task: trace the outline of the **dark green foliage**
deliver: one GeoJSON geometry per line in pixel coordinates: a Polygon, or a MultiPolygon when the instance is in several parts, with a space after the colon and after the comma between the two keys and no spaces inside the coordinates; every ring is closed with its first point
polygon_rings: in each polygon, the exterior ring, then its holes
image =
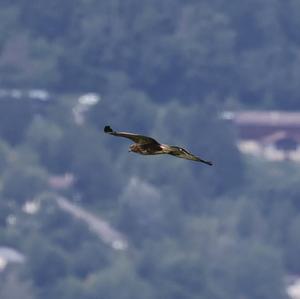
{"type": "Polygon", "coordinates": [[[119,0],[15,1],[0,0],[0,246],[14,246],[26,256],[26,263],[9,268],[0,282],[1,299],[19,299],[21,294],[27,299],[153,299],[285,299],[285,275],[300,272],[299,253],[300,205],[299,164],[286,162],[278,163],[243,157],[237,150],[235,133],[219,116],[227,108],[284,109],[299,109],[300,38],[299,33],[299,5],[297,0],[239,1],[119,0]],[[103,134],[104,125],[110,125],[114,129],[134,132],[152,136],[161,142],[181,146],[200,156],[215,163],[210,167],[170,156],[145,157],[126,152],[131,141],[103,134]],[[129,243],[128,251],[114,251],[82,222],[60,209],[55,199],[63,193],[96,216],[100,215],[126,236],[129,243]],[[79,104],[78,99],[84,92],[99,92],[99,102],[83,111],[81,123],[75,121],[74,114],[79,104]],[[51,95],[48,104],[36,101],[23,93],[30,88],[46,88],[51,95]],[[66,190],[49,186],[49,178],[71,174],[74,179],[66,190]],[[25,212],[24,205],[34,199],[40,209],[31,215],[25,212]]]}
{"type": "Polygon", "coordinates": [[[19,143],[23,140],[24,134],[32,118],[33,114],[33,102],[29,99],[23,98],[19,99],[7,98],[0,98],[0,132],[1,138],[14,145],[19,143]],[[13,119],[13,125],[11,124],[13,119]]]}
{"type": "Polygon", "coordinates": [[[46,243],[39,240],[35,243],[32,244],[33,248],[31,251],[31,256],[29,256],[29,262],[32,268],[30,269],[35,285],[41,288],[57,283],[60,279],[67,275],[67,271],[66,258],[58,249],[52,248],[46,243]]]}
{"type": "Polygon", "coordinates": [[[33,200],[36,195],[43,191],[47,189],[47,184],[45,174],[42,170],[34,168],[27,168],[15,167],[8,170],[5,174],[3,178],[3,182],[4,186],[2,192],[3,196],[8,199],[14,201],[19,204],[21,204],[27,201],[33,200]]]}
{"type": "Polygon", "coordinates": [[[2,174],[7,166],[8,166],[10,158],[10,149],[8,145],[3,141],[0,138],[0,173],[2,174]]]}
{"type": "Polygon", "coordinates": [[[0,201],[0,228],[4,228],[6,227],[7,219],[12,210],[9,206],[9,205],[5,200],[1,198],[0,201]]]}
{"type": "Polygon", "coordinates": [[[2,299],[15,299],[19,298],[28,299],[32,299],[36,298],[34,294],[34,289],[32,286],[31,280],[27,278],[27,279],[21,276],[19,272],[21,271],[6,271],[6,273],[2,274],[2,279],[0,283],[0,295],[2,299]]]}
{"type": "Polygon", "coordinates": [[[10,87],[33,86],[53,88],[60,91],[89,90],[105,92],[109,89],[115,90],[123,79],[132,87],[140,89],[157,101],[169,101],[175,98],[183,98],[187,102],[202,102],[207,96],[218,95],[223,102],[233,97],[246,106],[254,107],[262,103],[266,107],[275,107],[287,109],[299,108],[299,52],[300,38],[297,30],[299,21],[297,0],[290,0],[283,3],[279,0],[243,2],[235,1],[229,3],[224,0],[198,3],[194,1],[143,1],[133,0],[127,3],[117,0],[112,2],[75,0],[62,3],[58,1],[40,1],[36,4],[29,4],[23,1],[5,3],[1,0],[0,37],[0,71],[3,83],[10,87]]]}
{"type": "Polygon", "coordinates": [[[114,98],[115,93],[109,93],[85,115],[85,122],[81,125],[75,124],[72,110],[78,103],[76,96],[62,97],[42,114],[32,117],[24,133],[24,141],[17,146],[7,146],[3,141],[0,153],[2,160],[1,192],[0,239],[3,244],[16,247],[26,255],[27,261],[22,273],[32,284],[34,292],[38,298],[113,298],[227,299],[242,296],[246,298],[284,298],[284,271],[298,272],[299,265],[294,262],[299,244],[297,236],[298,220],[298,169],[289,164],[285,165],[244,160],[236,150],[234,133],[220,120],[215,97],[205,101],[201,107],[195,104],[183,104],[179,101],[160,105],[136,90],[130,89],[127,85],[123,96],[114,98]],[[46,194],[49,189],[48,182],[51,175],[72,173],[75,180],[66,193],[80,200],[81,205],[109,218],[114,227],[120,230],[130,242],[128,252],[114,252],[83,224],[65,212],[61,211],[55,202],[56,194],[46,194]],[[144,157],[127,152],[128,140],[106,135],[103,131],[104,125],[151,135],[162,142],[185,146],[193,152],[214,161],[215,165],[210,167],[170,156],[144,157]],[[41,204],[39,211],[32,215],[25,214],[22,209],[24,203],[34,199],[41,204]],[[294,179],[287,178],[286,173],[292,173],[294,179]]]}
{"type": "Polygon", "coordinates": [[[283,271],[297,272],[300,266],[294,262],[299,244],[297,236],[298,218],[298,169],[289,164],[263,163],[259,161],[244,160],[236,150],[234,133],[219,117],[217,98],[208,98],[201,107],[195,104],[184,104],[179,101],[160,105],[138,91],[126,86],[122,97],[110,92],[85,114],[84,125],[75,124],[72,112],[78,103],[76,96],[62,97],[42,113],[31,118],[19,146],[8,146],[2,142],[1,211],[0,240],[5,244],[16,247],[26,254],[28,266],[22,272],[32,283],[36,296],[43,298],[99,298],[99,294],[108,298],[164,298],[177,299],[190,298],[229,299],[241,296],[248,298],[284,298],[283,271]],[[88,227],[59,209],[55,201],[56,194],[47,195],[49,178],[54,174],[62,174],[71,172],[75,179],[67,191],[69,195],[80,200],[81,205],[110,218],[113,225],[126,235],[129,242],[128,254],[120,252],[113,253],[88,227]],[[214,161],[214,166],[210,167],[170,156],[144,157],[127,152],[130,141],[104,134],[103,125],[110,125],[116,129],[133,131],[151,135],[162,142],[184,146],[193,152],[214,161]],[[34,199],[40,201],[40,209],[36,214],[27,215],[22,210],[24,203],[34,199]],[[287,178],[286,173],[292,173],[294,179],[287,178]]]}
{"type": "Polygon", "coordinates": [[[39,117],[34,118],[30,126],[27,131],[27,141],[39,156],[41,163],[47,167],[52,171],[58,173],[62,172],[67,170],[66,164],[67,160],[64,160],[65,156],[60,157],[60,150],[59,146],[61,141],[63,138],[63,133],[59,126],[44,119],[38,116],[39,117]]]}
{"type": "Polygon", "coordinates": [[[287,232],[285,248],[285,259],[287,268],[291,271],[296,273],[300,270],[300,265],[297,258],[296,258],[298,251],[299,253],[300,243],[299,233],[300,223],[299,216],[295,216],[288,224],[288,226],[286,229],[287,232]]]}

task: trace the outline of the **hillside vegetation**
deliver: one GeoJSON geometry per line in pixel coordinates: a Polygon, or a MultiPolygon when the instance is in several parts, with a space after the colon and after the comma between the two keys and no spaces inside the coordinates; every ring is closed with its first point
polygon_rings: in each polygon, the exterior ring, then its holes
{"type": "Polygon", "coordinates": [[[27,261],[22,265],[9,267],[0,273],[0,299],[116,299],[203,299],[285,299],[285,276],[300,273],[299,165],[292,162],[268,162],[261,159],[241,155],[236,148],[236,131],[219,117],[223,110],[232,108],[279,109],[296,109],[300,107],[298,82],[300,37],[299,33],[300,7],[297,1],[224,1],[220,0],[202,1],[157,0],[103,1],[84,0],[46,1],[2,1],[0,7],[0,245],[13,247],[25,255],[27,261]],[[103,125],[110,125],[115,129],[150,135],[162,142],[181,146],[214,162],[213,167],[169,156],[144,157],[128,152],[129,141],[103,134],[103,125]],[[85,224],[60,209],[54,199],[61,195],[106,220],[127,238],[129,246],[127,250],[114,250],[98,238],[85,224]],[[74,176],[74,182],[67,189],[55,189],[49,185],[49,179],[67,174],[74,176]],[[97,103],[89,106],[82,101],[82,95],[92,91],[97,103]],[[34,214],[23,208],[32,200],[40,205],[34,214]],[[45,89],[44,96],[32,96],[31,89],[45,89]]]}

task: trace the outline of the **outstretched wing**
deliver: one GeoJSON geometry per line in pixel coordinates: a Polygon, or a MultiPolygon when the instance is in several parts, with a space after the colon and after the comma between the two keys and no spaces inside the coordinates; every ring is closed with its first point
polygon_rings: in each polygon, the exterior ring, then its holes
{"type": "Polygon", "coordinates": [[[104,132],[114,136],[124,137],[129,139],[139,144],[147,144],[152,143],[159,144],[156,140],[150,137],[136,134],[132,133],[124,132],[119,132],[112,130],[113,129],[109,126],[105,126],[104,128],[104,132]]]}
{"type": "Polygon", "coordinates": [[[186,150],[180,147],[176,146],[169,146],[169,150],[170,149],[168,153],[174,156],[185,159],[201,162],[211,166],[214,164],[210,161],[207,161],[200,158],[192,154],[186,150]]]}

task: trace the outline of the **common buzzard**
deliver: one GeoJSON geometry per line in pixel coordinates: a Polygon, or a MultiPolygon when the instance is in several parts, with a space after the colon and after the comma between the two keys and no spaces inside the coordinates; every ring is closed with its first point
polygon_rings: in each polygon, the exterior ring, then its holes
{"type": "Polygon", "coordinates": [[[110,126],[104,126],[104,132],[114,136],[124,137],[129,139],[135,142],[129,147],[129,151],[130,151],[144,155],[168,154],[181,158],[200,162],[204,163],[208,165],[212,165],[212,162],[204,160],[192,154],[183,148],[177,146],[173,146],[164,144],[161,144],[154,139],[150,137],[131,133],[125,132],[117,132],[113,130],[110,126]]]}

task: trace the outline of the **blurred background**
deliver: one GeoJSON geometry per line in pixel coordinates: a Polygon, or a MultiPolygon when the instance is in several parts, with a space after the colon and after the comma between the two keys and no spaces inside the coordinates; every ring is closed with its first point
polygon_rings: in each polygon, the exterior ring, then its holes
{"type": "Polygon", "coordinates": [[[296,0],[201,0],[109,0],[58,0],[46,1],[0,0],[0,299],[239,299],[299,299],[300,258],[300,171],[299,166],[300,112],[300,2],[296,0]],[[182,146],[194,153],[214,162],[213,167],[167,156],[144,157],[127,152],[130,141],[103,134],[103,125],[111,125],[113,129],[134,132],[152,136],[162,142],[182,146]]]}

